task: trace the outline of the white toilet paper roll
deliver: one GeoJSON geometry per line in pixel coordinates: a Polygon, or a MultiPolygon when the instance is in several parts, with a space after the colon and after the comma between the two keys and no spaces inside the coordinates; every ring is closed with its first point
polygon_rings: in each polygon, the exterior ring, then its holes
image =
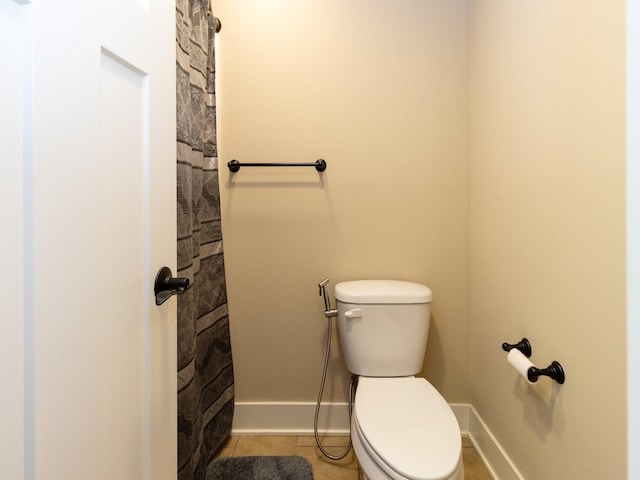
{"type": "Polygon", "coordinates": [[[529,380],[527,373],[530,367],[536,366],[521,352],[517,348],[512,348],[509,352],[507,357],[508,361],[515,370],[530,383],[534,383],[529,380]]]}

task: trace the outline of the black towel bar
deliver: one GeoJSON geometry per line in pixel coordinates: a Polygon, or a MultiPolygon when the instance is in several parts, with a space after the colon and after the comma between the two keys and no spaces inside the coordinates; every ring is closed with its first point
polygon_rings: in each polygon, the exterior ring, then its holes
{"type": "Polygon", "coordinates": [[[235,159],[228,162],[227,165],[231,172],[235,172],[239,171],[240,167],[300,167],[298,166],[307,167],[314,167],[318,172],[322,172],[326,170],[327,166],[326,161],[322,159],[318,159],[316,162],[310,163],[241,163],[235,159]]]}

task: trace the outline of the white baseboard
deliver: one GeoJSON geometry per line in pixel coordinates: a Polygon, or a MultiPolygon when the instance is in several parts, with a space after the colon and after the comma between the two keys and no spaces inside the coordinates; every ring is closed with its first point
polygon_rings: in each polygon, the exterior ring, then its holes
{"type": "MultiPolygon", "coordinates": [[[[311,402],[236,402],[231,435],[313,435],[313,428],[316,404],[311,402]]],[[[525,480],[471,404],[450,404],[458,422],[463,436],[468,436],[485,463],[494,480],[525,480]]],[[[344,403],[326,403],[321,406],[318,431],[322,435],[347,435],[349,431],[348,405],[344,403]]]]}
{"type": "MultiPolygon", "coordinates": [[[[311,402],[236,402],[232,427],[232,435],[313,435],[313,429],[316,404],[311,402]]],[[[344,403],[326,403],[321,406],[318,425],[319,432],[323,435],[347,435],[349,431],[349,422],[348,405],[344,403]]]]}
{"type": "Polygon", "coordinates": [[[513,463],[495,437],[481,418],[472,406],[468,404],[469,410],[469,437],[482,458],[490,473],[495,480],[524,480],[524,478],[513,463]]]}
{"type": "Polygon", "coordinates": [[[469,425],[469,408],[471,406],[467,404],[451,403],[450,406],[458,422],[461,432],[464,436],[468,435],[469,425]]]}
{"type": "MultiPolygon", "coordinates": [[[[311,402],[236,402],[231,435],[312,435],[316,404],[311,402]]],[[[349,433],[349,422],[348,405],[344,403],[323,403],[319,414],[318,431],[323,435],[345,435],[349,433]]],[[[464,435],[469,433],[469,404],[450,404],[464,435]]]]}

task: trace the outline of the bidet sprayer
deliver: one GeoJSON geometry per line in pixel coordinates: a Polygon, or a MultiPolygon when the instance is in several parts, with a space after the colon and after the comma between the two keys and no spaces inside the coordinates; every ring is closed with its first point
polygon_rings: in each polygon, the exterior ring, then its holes
{"type": "Polygon", "coordinates": [[[337,309],[332,309],[330,304],[330,300],[326,291],[326,286],[329,282],[329,276],[318,283],[319,291],[319,296],[323,296],[325,308],[324,315],[328,318],[333,317],[338,315],[337,309]]]}

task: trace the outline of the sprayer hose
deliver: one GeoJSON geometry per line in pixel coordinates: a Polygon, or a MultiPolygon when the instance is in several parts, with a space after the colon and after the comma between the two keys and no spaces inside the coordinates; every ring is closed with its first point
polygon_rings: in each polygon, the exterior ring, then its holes
{"type": "Polygon", "coordinates": [[[349,422],[349,442],[346,450],[342,453],[337,455],[333,455],[326,451],[324,447],[322,446],[318,432],[318,421],[320,409],[329,362],[332,336],[332,318],[328,317],[327,345],[321,382],[317,401],[314,420],[314,433],[317,446],[326,457],[332,460],[340,460],[346,457],[352,445],[351,436],[351,419],[353,402],[355,389],[357,385],[357,375],[352,375],[350,383],[348,404],[349,422]]]}

